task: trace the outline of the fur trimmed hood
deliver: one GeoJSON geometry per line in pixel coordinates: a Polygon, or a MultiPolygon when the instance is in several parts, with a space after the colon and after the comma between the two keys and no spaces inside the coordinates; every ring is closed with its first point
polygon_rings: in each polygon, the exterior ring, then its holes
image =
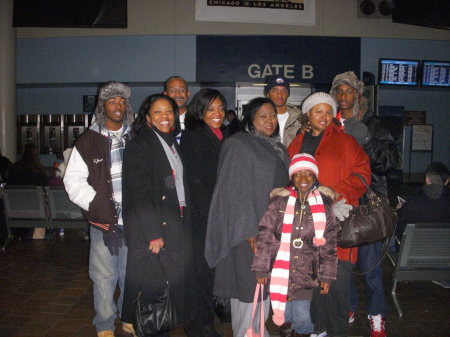
{"type": "MultiPolygon", "coordinates": [[[[336,201],[336,192],[330,188],[322,185],[318,187],[318,191],[325,196],[332,200],[333,202],[336,201]]],[[[279,197],[288,197],[290,193],[288,189],[286,187],[282,187],[280,188],[276,188],[272,190],[270,194],[270,198],[279,197]]]]}

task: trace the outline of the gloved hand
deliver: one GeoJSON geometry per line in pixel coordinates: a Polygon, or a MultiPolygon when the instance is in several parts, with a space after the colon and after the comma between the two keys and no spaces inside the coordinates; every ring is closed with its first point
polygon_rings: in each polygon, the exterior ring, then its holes
{"type": "Polygon", "coordinates": [[[342,199],[337,202],[333,204],[333,208],[336,218],[340,221],[344,221],[345,219],[349,217],[349,213],[353,208],[353,206],[348,204],[346,204],[346,200],[344,199],[342,199]]]}
{"type": "Polygon", "coordinates": [[[117,229],[117,225],[115,224],[109,226],[109,230],[103,232],[103,240],[105,245],[108,249],[112,257],[113,256],[118,256],[120,248],[123,246],[123,241],[124,237],[123,232],[117,229]]]}

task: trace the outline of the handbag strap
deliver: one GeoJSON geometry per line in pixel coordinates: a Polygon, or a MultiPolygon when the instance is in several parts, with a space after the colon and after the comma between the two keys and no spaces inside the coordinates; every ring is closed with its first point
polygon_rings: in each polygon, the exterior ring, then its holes
{"type": "Polygon", "coordinates": [[[364,177],[358,173],[353,172],[352,174],[351,172],[351,175],[357,176],[363,183],[365,186],[368,192],[370,190],[370,186],[367,183],[364,177]]]}
{"type": "Polygon", "coordinates": [[[395,230],[397,225],[395,225],[393,233],[391,236],[383,240],[384,244],[384,246],[382,252],[381,252],[379,257],[377,260],[370,269],[364,272],[353,272],[354,275],[360,276],[364,276],[368,274],[373,271],[378,264],[383,260],[386,255],[390,245],[390,243],[395,234],[395,230]]]}
{"type": "MultiPolygon", "coordinates": [[[[142,278],[140,282],[139,291],[138,297],[139,297],[143,288],[143,283],[148,270],[149,263],[152,256],[152,254],[149,250],[148,254],[148,258],[147,258],[145,270],[142,278]]],[[[163,265],[161,264],[159,254],[156,254],[156,256],[161,265],[161,269],[163,276],[166,281],[165,281],[168,287],[169,285],[168,280],[166,275],[164,269],[163,265]]]]}
{"type": "Polygon", "coordinates": [[[256,307],[258,302],[259,293],[261,295],[260,310],[260,337],[264,337],[264,327],[265,323],[264,318],[264,306],[263,299],[264,285],[259,283],[257,283],[255,291],[254,298],[252,306],[252,314],[249,328],[252,328],[253,324],[254,316],[256,311],[256,307]]]}

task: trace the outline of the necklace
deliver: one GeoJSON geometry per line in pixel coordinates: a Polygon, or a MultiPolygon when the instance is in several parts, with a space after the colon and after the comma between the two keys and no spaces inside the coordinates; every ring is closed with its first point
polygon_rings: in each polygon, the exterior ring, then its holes
{"type": "MultiPolygon", "coordinates": [[[[300,209],[300,217],[299,222],[301,227],[303,212],[306,207],[305,205],[307,197],[307,194],[305,194],[305,196],[302,200],[301,194],[300,197],[301,204],[300,209]]],[[[294,248],[302,248],[304,242],[303,241],[299,236],[300,236],[300,233],[298,233],[298,237],[292,241],[292,244],[294,248]]]]}

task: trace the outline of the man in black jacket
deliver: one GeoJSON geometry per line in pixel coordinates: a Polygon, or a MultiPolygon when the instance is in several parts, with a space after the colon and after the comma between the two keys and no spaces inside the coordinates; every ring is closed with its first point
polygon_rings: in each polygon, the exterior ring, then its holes
{"type": "MultiPolygon", "coordinates": [[[[115,82],[108,82],[100,87],[98,101],[92,126],[82,135],[78,139],[72,151],[66,170],[64,178],[64,184],[70,199],[81,208],[84,215],[91,226],[90,235],[89,274],[93,282],[94,304],[96,315],[92,323],[96,326],[98,337],[114,337],[114,322],[118,311],[121,316],[127,256],[127,248],[125,244],[122,214],[122,161],[125,144],[130,138],[131,125],[133,121],[133,112],[129,102],[130,88],[123,83],[115,82]],[[120,295],[116,304],[114,300],[114,294],[118,283],[120,290],[120,295]]],[[[132,325],[124,321],[123,326],[124,331],[134,333],[132,325]]]]}
{"type": "MultiPolygon", "coordinates": [[[[393,138],[388,131],[375,116],[367,113],[367,102],[362,96],[364,85],[353,72],[349,71],[335,76],[329,94],[334,97],[338,103],[340,108],[339,115],[344,124],[345,132],[353,136],[364,149],[370,159],[372,178],[371,188],[381,195],[387,196],[387,189],[386,176],[387,172],[398,164],[398,152],[393,138]]],[[[366,297],[368,317],[371,325],[371,337],[385,337],[385,317],[386,310],[381,267],[379,263],[371,272],[365,275],[366,297]]],[[[382,243],[376,242],[371,244],[359,247],[358,252],[358,265],[361,272],[366,272],[374,266],[380,256],[382,243]]],[[[353,322],[356,309],[358,305],[358,296],[353,277],[352,277],[350,298],[349,323],[353,322]]]]}
{"type": "Polygon", "coordinates": [[[446,166],[439,162],[434,162],[427,167],[425,177],[425,183],[422,190],[417,194],[408,198],[404,205],[397,210],[398,218],[398,222],[396,230],[396,235],[400,240],[407,224],[424,222],[431,223],[435,222],[440,223],[450,223],[450,190],[448,186],[448,178],[449,172],[446,166]]]}

